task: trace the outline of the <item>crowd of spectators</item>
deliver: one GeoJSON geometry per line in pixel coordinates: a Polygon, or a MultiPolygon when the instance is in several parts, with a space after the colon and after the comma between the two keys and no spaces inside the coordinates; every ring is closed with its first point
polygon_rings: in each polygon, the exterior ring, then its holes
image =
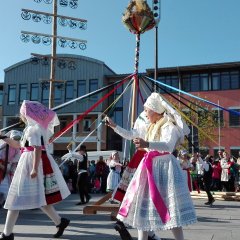
{"type": "Polygon", "coordinates": [[[238,158],[231,156],[225,151],[218,151],[218,157],[214,158],[213,156],[209,155],[203,156],[199,153],[195,153],[191,155],[186,151],[182,150],[184,151],[179,151],[178,158],[183,170],[186,170],[189,174],[188,182],[190,178],[189,187],[190,185],[190,190],[194,190],[199,191],[201,190],[206,191],[206,183],[204,183],[204,176],[206,179],[206,175],[208,175],[208,179],[210,186],[209,186],[211,191],[236,192],[240,191],[239,187],[240,179],[239,180],[240,172],[240,151],[238,158]],[[204,168],[205,162],[208,165],[207,170],[204,168]]]}

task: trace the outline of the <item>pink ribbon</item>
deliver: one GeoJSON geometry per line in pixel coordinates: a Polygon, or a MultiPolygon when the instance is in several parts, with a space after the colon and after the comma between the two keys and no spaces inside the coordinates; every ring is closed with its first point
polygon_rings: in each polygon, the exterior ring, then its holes
{"type": "MultiPolygon", "coordinates": [[[[21,151],[20,149],[21,153],[26,152],[34,151],[34,147],[30,146],[26,147],[21,147],[21,151]]],[[[45,151],[45,147],[44,146],[41,147],[43,151],[44,149],[45,151]]]]}
{"type": "Polygon", "coordinates": [[[119,211],[119,214],[125,217],[127,216],[132,202],[134,198],[134,196],[140,185],[141,177],[141,172],[143,171],[147,171],[147,173],[149,188],[150,196],[158,212],[163,223],[167,223],[170,219],[170,215],[168,210],[161,196],[161,195],[156,186],[152,172],[152,161],[154,157],[169,154],[168,152],[163,152],[161,153],[157,151],[150,151],[144,155],[144,157],[139,167],[140,167],[141,171],[134,181],[131,182],[128,191],[129,194],[125,198],[123,202],[119,211]]]}

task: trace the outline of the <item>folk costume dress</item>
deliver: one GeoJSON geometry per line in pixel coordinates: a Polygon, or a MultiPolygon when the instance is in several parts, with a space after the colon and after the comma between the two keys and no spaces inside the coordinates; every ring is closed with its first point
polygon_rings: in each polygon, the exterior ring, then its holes
{"type": "Polygon", "coordinates": [[[37,102],[29,101],[25,100],[22,105],[20,112],[27,120],[27,125],[23,133],[23,137],[21,141],[21,156],[11,184],[7,198],[4,207],[5,209],[14,210],[22,210],[39,208],[46,205],[57,203],[67,197],[70,193],[58,166],[49,152],[48,146],[49,138],[53,133],[54,126],[58,125],[59,123],[56,113],[46,108],[37,102]],[[34,154],[34,146],[41,146],[42,150],[42,154],[38,169],[37,175],[35,178],[31,178],[30,174],[32,170],[34,154]]]}
{"type": "Polygon", "coordinates": [[[174,150],[180,138],[180,134],[174,123],[165,114],[165,117],[155,124],[151,124],[148,130],[148,133],[145,139],[150,142],[150,146],[144,158],[138,167],[128,188],[120,208],[117,218],[127,224],[140,230],[147,231],[165,230],[190,224],[196,222],[196,217],[195,212],[186,181],[177,159],[171,154],[174,150]]]}
{"type": "MultiPolygon", "coordinates": [[[[0,193],[2,193],[5,201],[6,197],[7,197],[8,191],[18,163],[20,156],[20,150],[12,147],[10,146],[2,140],[0,140],[0,162],[2,161],[5,166],[5,168],[2,173],[3,173],[2,177],[3,177],[0,181],[0,193]]],[[[22,135],[22,132],[15,130],[11,130],[5,135],[13,139],[20,139],[22,135]]]]}
{"type": "Polygon", "coordinates": [[[121,166],[117,165],[117,163],[114,159],[110,160],[109,165],[108,163],[110,171],[109,172],[107,179],[107,191],[111,191],[115,190],[115,189],[118,185],[120,181],[121,166]]]}

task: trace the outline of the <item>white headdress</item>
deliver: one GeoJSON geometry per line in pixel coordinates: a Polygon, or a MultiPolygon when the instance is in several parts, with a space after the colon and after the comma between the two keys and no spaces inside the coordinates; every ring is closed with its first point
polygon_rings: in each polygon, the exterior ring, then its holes
{"type": "Polygon", "coordinates": [[[169,102],[161,97],[159,93],[152,93],[147,99],[144,105],[146,107],[157,113],[162,114],[160,113],[166,112],[166,113],[170,119],[174,120],[178,128],[181,135],[181,137],[180,141],[183,142],[184,140],[184,136],[189,134],[190,132],[190,130],[186,123],[182,118],[180,114],[175,110],[169,102]]]}
{"type": "Polygon", "coordinates": [[[155,93],[153,93],[149,96],[144,104],[144,106],[148,108],[157,113],[161,114],[166,110],[162,105],[161,100],[162,102],[162,99],[159,94],[154,92],[155,93]]]}

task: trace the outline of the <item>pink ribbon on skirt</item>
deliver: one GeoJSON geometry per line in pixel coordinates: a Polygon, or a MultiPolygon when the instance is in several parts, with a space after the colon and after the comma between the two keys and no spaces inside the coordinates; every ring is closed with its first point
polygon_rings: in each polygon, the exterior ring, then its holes
{"type": "Polygon", "coordinates": [[[119,210],[119,214],[125,217],[127,216],[132,202],[134,198],[134,196],[140,185],[141,177],[141,172],[143,171],[147,171],[147,173],[149,188],[150,196],[158,212],[163,223],[167,223],[170,219],[170,215],[168,210],[161,196],[161,195],[156,186],[152,172],[152,162],[153,158],[157,156],[161,156],[169,154],[169,152],[161,152],[161,153],[157,151],[150,151],[145,154],[141,164],[140,165],[141,171],[137,178],[131,182],[128,190],[126,191],[130,192],[130,195],[124,199],[120,209],[119,210]]]}

